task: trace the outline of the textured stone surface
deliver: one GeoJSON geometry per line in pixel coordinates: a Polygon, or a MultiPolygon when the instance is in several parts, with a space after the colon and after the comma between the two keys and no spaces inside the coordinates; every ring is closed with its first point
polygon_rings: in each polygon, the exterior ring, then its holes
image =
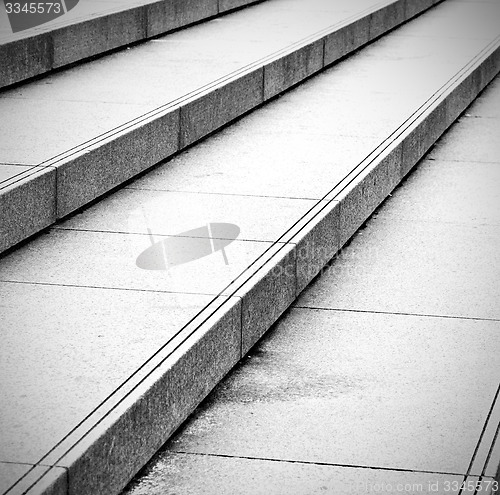
{"type": "MultiPolygon", "coordinates": [[[[186,252],[193,253],[195,260],[172,266],[167,269],[142,269],[137,266],[136,261],[140,254],[151,247],[152,241],[148,235],[141,235],[76,231],[53,230],[4,258],[0,264],[0,280],[32,282],[112,288],[212,294],[217,294],[239,275],[258,257],[269,248],[270,242],[235,241],[225,247],[223,252],[212,252],[208,239],[199,240],[182,237],[173,244],[167,244],[167,260],[171,254],[173,261],[177,261],[176,254],[186,252]]],[[[163,247],[162,241],[175,239],[171,237],[154,236],[154,243],[163,247]]]]}
{"type": "Polygon", "coordinates": [[[426,9],[432,6],[435,2],[435,0],[421,0],[417,2],[410,0],[405,0],[405,13],[407,18],[417,15],[426,9]]]}
{"type": "Polygon", "coordinates": [[[238,361],[241,342],[241,318],[239,301],[235,298],[223,309],[208,319],[180,344],[165,355],[162,360],[132,392],[121,397],[119,404],[59,461],[60,465],[69,467],[69,492],[85,495],[100,493],[117,493],[158,449],[172,433],[186,418],[197,405],[238,361]]]}
{"type": "Polygon", "coordinates": [[[355,172],[330,193],[327,198],[334,199],[340,203],[339,238],[339,247],[343,246],[347,241],[367,219],[379,205],[390,193],[398,183],[400,179],[400,167],[402,152],[402,145],[391,146],[380,154],[374,154],[365,164],[360,166],[360,170],[355,172]]]}
{"type": "Polygon", "coordinates": [[[51,69],[52,64],[51,47],[51,40],[49,35],[42,34],[35,37],[28,37],[21,39],[0,43],[0,74],[0,88],[26,79],[51,69]]]}
{"type": "Polygon", "coordinates": [[[240,228],[238,240],[252,240],[275,241],[315,204],[313,200],[226,195],[187,193],[125,189],[116,193],[63,223],[56,228],[124,232],[147,234],[149,229],[155,235],[178,235],[182,233],[187,236],[197,236],[196,232],[188,233],[211,222],[232,223],[240,228]]]}
{"type": "Polygon", "coordinates": [[[230,286],[226,289],[225,293],[233,296],[240,297],[242,301],[242,339],[241,354],[245,355],[250,349],[288,307],[296,297],[296,256],[295,245],[278,245],[272,247],[260,257],[230,286]]]}
{"type": "Polygon", "coordinates": [[[296,256],[297,296],[335,254],[339,247],[339,221],[340,211],[338,202],[321,201],[305,215],[297,221],[293,228],[289,230],[282,240],[296,245],[296,256]]]}
{"type": "MultiPolygon", "coordinates": [[[[189,493],[193,495],[232,495],[236,493],[243,495],[280,495],[284,493],[292,495],[314,495],[329,493],[338,495],[359,494],[374,492],[382,493],[385,489],[395,491],[400,487],[404,490],[404,485],[408,485],[410,489],[415,488],[415,493],[429,494],[429,484],[444,488],[444,481],[454,481],[461,483],[463,477],[420,473],[407,473],[395,471],[269,461],[258,459],[243,459],[173,453],[166,451],[156,456],[151,466],[135,481],[131,483],[123,493],[125,495],[157,495],[163,493],[189,493]]],[[[458,490],[449,490],[450,494],[458,494],[458,490]]]]}
{"type": "Polygon", "coordinates": [[[226,12],[233,9],[238,8],[245,6],[250,5],[257,2],[257,0],[218,0],[219,8],[219,12],[222,13],[222,12],[226,12]]]}
{"type": "Polygon", "coordinates": [[[118,47],[144,39],[146,35],[146,28],[145,9],[141,6],[116,12],[108,16],[101,16],[92,18],[87,21],[73,24],[57,30],[52,33],[53,53],[53,67],[57,68],[88,57],[105,52],[118,47]]]}
{"type": "Polygon", "coordinates": [[[250,355],[248,359],[222,383],[166,448],[171,451],[344,465],[460,473],[467,470],[498,384],[498,369],[484,363],[493,363],[500,347],[499,323],[495,322],[301,309],[292,309],[250,355]],[[464,346],[475,351],[463,355],[464,346]]]}
{"type": "Polygon", "coordinates": [[[446,103],[446,122],[451,125],[469,105],[478,93],[480,88],[480,70],[471,70],[465,79],[456,86],[448,97],[446,103]]]}
{"type": "MultiPolygon", "coordinates": [[[[394,2],[383,7],[370,15],[369,32],[369,39],[373,40],[408,19],[411,12],[405,10],[405,0],[402,1],[394,2]]],[[[416,3],[423,3],[419,0],[419,2],[413,2],[416,3]]]]}
{"type": "Polygon", "coordinates": [[[204,95],[199,95],[196,99],[184,104],[181,108],[180,147],[182,148],[198,140],[263,102],[262,88],[263,70],[258,69],[230,81],[225,84],[207,91],[204,95]]]}
{"type": "Polygon", "coordinates": [[[188,25],[194,22],[214,16],[218,13],[218,0],[205,0],[201,2],[194,0],[161,0],[145,6],[147,13],[147,36],[149,37],[158,35],[173,29],[188,25]]]}
{"type": "MultiPolygon", "coordinates": [[[[3,251],[53,223],[56,218],[56,171],[52,168],[31,168],[19,166],[21,167],[6,167],[11,171],[6,175],[12,175],[0,184],[0,252],[3,251]],[[15,174],[15,169],[19,169],[19,173],[15,174]]],[[[7,172],[4,166],[0,166],[0,172],[7,172]]]]}
{"type": "Polygon", "coordinates": [[[58,170],[57,209],[58,218],[61,218],[150,167],[174,153],[178,148],[179,114],[178,109],[174,109],[134,127],[121,132],[119,136],[115,135],[78,154],[74,158],[70,156],[67,160],[60,164],[56,163],[58,170]]]}
{"type": "Polygon", "coordinates": [[[439,100],[436,104],[432,104],[429,109],[420,115],[411,123],[402,137],[403,141],[400,168],[400,177],[404,177],[418,162],[440,137],[447,127],[446,110],[446,101],[439,100]]]}
{"type": "Polygon", "coordinates": [[[365,44],[369,41],[370,21],[369,16],[365,16],[352,23],[347,24],[326,37],[325,41],[324,66],[329,65],[365,44]]]}
{"type": "MultiPolygon", "coordinates": [[[[491,122],[492,119],[486,119],[476,118],[472,119],[464,118],[459,121],[443,138],[436,146],[429,156],[433,158],[441,160],[456,160],[472,162],[500,162],[500,141],[497,137],[500,124],[491,122]]],[[[494,119],[498,122],[500,119],[494,119]]]]}
{"type": "Polygon", "coordinates": [[[264,100],[269,99],[322,69],[323,65],[323,41],[319,40],[304,47],[294,51],[288,55],[282,56],[264,67],[264,100]]]}

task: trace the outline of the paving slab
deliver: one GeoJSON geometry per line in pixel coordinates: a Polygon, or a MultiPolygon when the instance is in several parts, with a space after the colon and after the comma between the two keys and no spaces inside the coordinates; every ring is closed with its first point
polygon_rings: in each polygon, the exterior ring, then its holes
{"type": "Polygon", "coordinates": [[[27,464],[4,463],[0,462],[0,476],[2,493],[7,493],[10,495],[34,495],[38,493],[43,493],[49,495],[67,495],[68,491],[67,474],[64,468],[37,465],[31,466],[27,464]]]}
{"type": "Polygon", "coordinates": [[[442,223],[423,223],[416,221],[401,222],[392,217],[376,218],[358,233],[351,243],[339,253],[332,264],[324,268],[323,275],[316,285],[306,290],[298,301],[297,305],[337,309],[352,309],[362,311],[374,311],[498,319],[500,315],[496,302],[499,295],[497,282],[499,274],[498,246],[500,241],[500,233],[497,227],[458,225],[442,223]]]}
{"type": "Polygon", "coordinates": [[[2,283],[2,323],[4,343],[2,349],[2,394],[5,400],[2,410],[2,448],[0,455],[1,461],[37,463],[83,419],[111,394],[153,355],[174,337],[190,319],[212,300],[209,296],[99,289],[63,286],[2,283]],[[73,315],[71,327],[65,323],[67,315],[73,315]],[[104,366],[110,359],[114,364],[110,367],[104,366]],[[71,371],[78,365],[78,376],[71,371]]]}
{"type": "Polygon", "coordinates": [[[105,103],[78,101],[65,101],[57,100],[56,104],[49,99],[8,98],[3,94],[1,101],[2,111],[10,118],[3,119],[0,125],[3,138],[0,142],[0,152],[4,163],[12,163],[30,165],[36,165],[41,164],[99,136],[121,125],[124,121],[129,120],[152,109],[152,106],[140,105],[105,103]]]}
{"type": "Polygon", "coordinates": [[[497,133],[500,126],[500,122],[491,122],[491,119],[471,118],[464,117],[453,127],[435,147],[429,156],[432,158],[442,160],[456,160],[472,162],[494,162],[498,163],[500,160],[500,142],[497,138],[497,133]],[[453,146],[448,145],[453,142],[453,146]]]}
{"type": "Polygon", "coordinates": [[[152,239],[147,235],[60,230],[53,230],[6,256],[2,261],[0,269],[0,280],[12,281],[113,288],[208,294],[218,294],[256,259],[269,249],[272,243],[236,240],[224,248],[225,253],[212,251],[209,237],[192,238],[169,236],[156,236],[152,239]],[[165,248],[173,263],[167,271],[153,255],[150,267],[138,267],[138,257],[153,245],[153,241],[155,245],[162,247],[162,241],[166,241],[165,248]],[[182,255],[187,252],[193,253],[193,260],[186,263],[182,255]]]}
{"type": "Polygon", "coordinates": [[[498,370],[489,365],[500,347],[499,322],[301,309],[292,309],[259,344],[239,368],[235,369],[165,447],[167,451],[344,465],[415,470],[460,474],[466,473],[498,384],[498,370]],[[476,351],[463,354],[463,348],[473,347],[476,351]]]}
{"type": "Polygon", "coordinates": [[[156,189],[225,194],[228,190],[233,194],[315,199],[320,199],[366,155],[365,149],[376,145],[379,140],[371,136],[340,136],[330,137],[326,130],[312,130],[305,140],[303,131],[297,129],[293,134],[281,129],[270,132],[262,132],[260,128],[261,118],[252,114],[204,142],[176,157],[129,186],[140,189],[156,189]],[[307,181],[303,178],[307,172],[307,181]]]}
{"type": "MultiPolygon", "coordinates": [[[[2,461],[57,464],[71,468],[71,475],[78,479],[92,474],[92,462],[79,468],[60,460],[61,456],[91,430],[94,424],[84,425],[105,416],[112,409],[114,397],[124,394],[159,357],[167,351],[171,354],[191,330],[189,326],[195,316],[210,307],[211,297],[141,291],[108,290],[57,285],[1,283],[2,312],[1,321],[4,330],[2,352],[2,395],[5,399],[1,424],[3,442],[0,457],[2,461]],[[72,325],[67,325],[68,315],[72,315],[72,325]],[[77,376],[73,371],[76,366],[79,370],[77,376]]],[[[184,418],[191,401],[198,401],[200,393],[207,393],[234,364],[240,356],[241,335],[239,301],[217,298],[219,306],[226,301],[232,320],[214,326],[220,336],[212,340],[214,346],[219,345],[218,358],[207,346],[204,360],[207,376],[196,384],[186,384],[168,419],[160,424],[153,422],[148,427],[158,424],[159,447],[165,429],[174,429],[184,418]]],[[[133,459],[124,462],[123,470],[129,469],[129,477],[138,469],[137,460],[133,459]]],[[[136,453],[145,463],[144,452],[152,447],[135,445],[136,453]]],[[[122,428],[117,446],[127,438],[127,428],[122,428]]],[[[169,392],[172,398],[179,394],[173,387],[169,392]]],[[[98,436],[107,437],[108,433],[105,428],[98,436]]],[[[99,457],[99,451],[94,448],[92,456],[99,457]]],[[[170,376],[172,384],[177,380],[170,376]]]]}
{"type": "Polygon", "coordinates": [[[6,491],[32,468],[32,466],[25,464],[21,464],[0,462],[0,489],[2,493],[6,491]]]}
{"type": "MultiPolygon", "coordinates": [[[[486,39],[489,35],[493,34],[494,36],[498,34],[498,27],[497,20],[500,13],[499,3],[487,1],[481,2],[481,11],[477,10],[477,2],[473,1],[454,1],[455,7],[452,13],[444,10],[444,6],[433,10],[435,14],[426,23],[426,29],[424,33],[419,30],[417,26],[408,25],[405,34],[410,36],[427,37],[454,38],[456,43],[459,38],[464,39],[486,39]]],[[[407,5],[412,5],[409,1],[407,5]]]]}
{"type": "Polygon", "coordinates": [[[148,235],[148,230],[154,235],[182,235],[186,237],[195,237],[200,235],[197,228],[214,222],[235,224],[239,230],[237,240],[267,241],[271,242],[278,241],[285,232],[300,218],[308,213],[316,204],[314,200],[227,195],[186,193],[166,191],[151,191],[126,189],[116,193],[95,205],[59,224],[54,228],[73,230],[87,230],[109,232],[123,232],[148,235]]]}
{"type": "Polygon", "coordinates": [[[500,182],[500,163],[431,160],[422,161],[410,176],[400,186],[397,193],[387,199],[382,210],[376,212],[375,217],[401,221],[424,222],[444,222],[471,226],[490,225],[500,226],[500,213],[498,209],[500,182]]]}
{"type": "Polygon", "coordinates": [[[127,495],[157,495],[161,493],[190,493],[194,495],[231,495],[235,493],[243,495],[276,495],[285,493],[295,495],[333,493],[340,495],[370,493],[370,491],[381,493],[406,489],[405,493],[432,493],[435,487],[445,489],[445,481],[450,483],[449,492],[458,494],[459,490],[452,489],[451,482],[462,483],[462,477],[457,476],[420,473],[403,472],[301,463],[275,462],[271,460],[197,455],[170,452],[166,451],[159,454],[140,480],[130,484],[123,493],[127,495]]]}
{"type": "Polygon", "coordinates": [[[467,109],[466,116],[483,117],[489,117],[500,118],[500,93],[497,88],[500,86],[500,79],[495,79],[484,94],[480,95],[471,107],[467,109]]]}

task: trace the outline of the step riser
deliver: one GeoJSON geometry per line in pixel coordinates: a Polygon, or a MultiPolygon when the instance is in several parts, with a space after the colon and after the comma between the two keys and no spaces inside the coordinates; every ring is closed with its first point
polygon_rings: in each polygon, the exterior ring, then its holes
{"type": "MultiPolygon", "coordinates": [[[[30,187],[37,192],[36,211],[44,204],[47,209],[44,214],[27,208],[22,202],[9,207],[9,212],[16,212],[15,216],[7,219],[0,212],[0,225],[15,224],[20,227],[11,233],[3,227],[0,242],[0,253],[97,198],[178,151],[215,131],[279,93],[289,88],[372,40],[383,32],[392,29],[399,23],[409,19],[407,12],[414,16],[432,5],[428,0],[415,2],[400,0],[394,4],[383,6],[374,12],[368,12],[335,28],[332,32],[320,34],[314,39],[304,41],[301,45],[293,46],[266,60],[259,61],[242,73],[230,75],[226,80],[216,83],[183,101],[174,102],[164,110],[160,109],[153,115],[115,130],[111,136],[102,136],[90,145],[84,145],[42,165],[58,168],[55,174],[57,197],[51,198],[48,191],[43,189],[36,177],[24,180],[35,182],[30,187]],[[39,223],[32,222],[33,218],[40,218],[39,223]],[[394,9],[398,14],[393,20],[394,9]]],[[[4,196],[12,186],[7,185],[0,193],[0,201],[4,201],[4,196]]]]}
{"type": "MultiPolygon", "coordinates": [[[[45,461],[69,468],[69,493],[79,494],[116,493],[134,474],[138,466],[142,465],[194,409],[215,384],[250,348],[267,330],[294,299],[396,186],[452,121],[452,116],[469,105],[500,68],[500,50],[498,41],[470,67],[463,71],[414,114],[407,123],[365,160],[345,182],[334,189],[292,229],[268,253],[227,288],[225,293],[240,301],[229,308],[222,306],[215,310],[208,308],[207,313],[214,320],[199,327],[177,350],[161,358],[157,367],[145,374],[134,390],[124,396],[122,405],[86,436],[84,440],[61,459],[52,456],[45,461]],[[263,325],[256,325],[255,315],[270,315],[263,325]],[[189,360],[189,375],[196,378],[186,383],[185,360],[189,360]],[[110,481],[105,478],[118,467],[119,474],[110,481]],[[201,388],[196,377],[207,377],[201,388]],[[178,399],[183,406],[175,410],[178,399]],[[204,352],[197,352],[198,346],[204,347],[204,352]]],[[[28,493],[53,493],[35,488],[28,493]]]]}
{"type": "Polygon", "coordinates": [[[236,1],[220,0],[189,1],[183,0],[162,0],[156,2],[138,6],[124,11],[95,16],[89,19],[55,29],[49,32],[40,33],[15,40],[0,45],[0,60],[9,61],[0,69],[0,88],[5,87],[85,59],[195,23],[262,0],[240,0],[236,1]],[[120,30],[114,29],[114,26],[120,26],[120,30]]]}

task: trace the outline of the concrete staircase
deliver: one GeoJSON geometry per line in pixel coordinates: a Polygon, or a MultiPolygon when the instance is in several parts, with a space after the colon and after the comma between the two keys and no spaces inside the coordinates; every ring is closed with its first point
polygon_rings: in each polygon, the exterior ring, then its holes
{"type": "Polygon", "coordinates": [[[2,257],[0,263],[3,397],[0,462],[0,493],[33,493],[117,494],[212,389],[251,348],[499,70],[499,3],[447,0],[362,50],[355,51],[431,7],[431,1],[346,2],[270,0],[36,80],[2,90],[0,101],[2,116],[0,215],[2,257]]]}

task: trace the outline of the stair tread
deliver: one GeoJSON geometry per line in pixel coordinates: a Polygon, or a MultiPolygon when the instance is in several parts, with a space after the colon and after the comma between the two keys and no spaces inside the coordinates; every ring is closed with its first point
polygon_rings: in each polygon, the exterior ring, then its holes
{"type": "MultiPolygon", "coordinates": [[[[0,53],[6,62],[0,77],[0,87],[9,86],[86,59],[116,49],[204,20],[253,3],[259,0],[238,0],[234,1],[214,0],[119,0],[107,1],[89,0],[77,1],[72,5],[67,5],[61,10],[62,14],[46,22],[27,28],[18,20],[11,26],[6,7],[0,10],[0,53]]],[[[43,7],[55,11],[56,7],[52,3],[43,7]]],[[[41,19],[31,19],[30,23],[41,22],[41,19]]],[[[13,10],[17,2],[10,2],[13,10]]]]}

